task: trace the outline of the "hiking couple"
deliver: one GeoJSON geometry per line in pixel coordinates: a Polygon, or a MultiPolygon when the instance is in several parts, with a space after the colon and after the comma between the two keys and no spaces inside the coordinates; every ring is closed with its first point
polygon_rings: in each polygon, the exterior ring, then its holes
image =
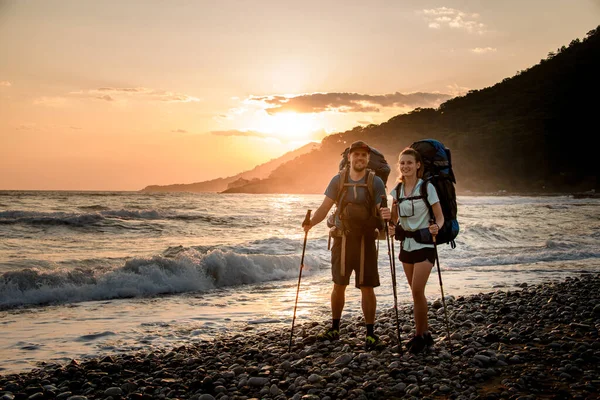
{"type": "MultiPolygon", "coordinates": [[[[396,222],[407,232],[428,228],[431,235],[435,236],[445,221],[434,185],[427,185],[427,199],[433,210],[437,224],[429,224],[429,209],[423,200],[413,194],[420,193],[424,165],[418,152],[410,148],[401,151],[398,162],[400,183],[391,193],[393,198],[407,201],[394,202],[391,210],[381,206],[382,198],[387,198],[384,181],[367,168],[372,149],[363,141],[353,142],[348,151],[349,167],[333,177],[325,191],[325,198],[312,217],[309,224],[304,225],[305,233],[325,219],[333,205],[337,204],[334,220],[330,222],[331,228],[330,234],[334,239],[331,255],[333,286],[331,297],[332,326],[319,336],[319,340],[338,340],[340,335],[340,322],[345,302],[345,291],[350,281],[350,275],[354,272],[355,286],[361,290],[361,304],[366,327],[365,346],[367,350],[379,349],[384,346],[374,331],[376,308],[376,297],[374,288],[380,285],[377,261],[376,240],[386,227],[384,221],[393,221],[388,227],[389,235],[394,235],[396,222]]],[[[399,256],[414,299],[415,336],[406,344],[411,353],[418,353],[426,347],[433,345],[433,340],[428,330],[427,313],[427,301],[425,295],[425,286],[434,263],[435,255],[433,245],[417,243],[413,238],[405,237],[399,256]]]]}

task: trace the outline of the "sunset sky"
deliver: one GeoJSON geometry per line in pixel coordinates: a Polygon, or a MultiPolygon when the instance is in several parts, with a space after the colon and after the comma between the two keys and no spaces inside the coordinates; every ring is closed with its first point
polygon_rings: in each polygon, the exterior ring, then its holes
{"type": "Polygon", "coordinates": [[[418,107],[435,107],[453,96],[490,86],[538,63],[551,52],[596,28],[600,20],[600,2],[589,0],[421,1],[231,0],[211,1],[42,0],[0,1],[0,190],[138,190],[150,184],[189,183],[234,175],[325,135],[372,123],[380,123],[418,107]]]}

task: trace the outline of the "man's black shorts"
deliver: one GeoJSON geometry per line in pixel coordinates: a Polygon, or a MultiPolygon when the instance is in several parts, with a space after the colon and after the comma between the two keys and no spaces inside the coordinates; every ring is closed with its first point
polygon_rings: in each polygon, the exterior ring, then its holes
{"type": "Polygon", "coordinates": [[[362,273],[360,268],[361,250],[361,237],[356,237],[348,236],[346,239],[346,261],[344,274],[341,270],[342,237],[334,237],[334,242],[331,250],[332,272],[333,282],[339,285],[348,285],[353,271],[355,276],[355,286],[359,288],[362,286],[369,287],[376,287],[380,285],[377,262],[377,251],[374,237],[365,237],[364,242],[364,267],[362,273]]]}

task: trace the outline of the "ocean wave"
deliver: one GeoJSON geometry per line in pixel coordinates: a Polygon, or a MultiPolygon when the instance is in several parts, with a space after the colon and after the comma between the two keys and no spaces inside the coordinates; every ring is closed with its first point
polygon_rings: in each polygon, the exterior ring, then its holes
{"type": "Polygon", "coordinates": [[[558,250],[581,249],[582,243],[578,243],[570,241],[564,240],[547,240],[546,243],[546,247],[547,249],[558,250]]]}
{"type": "MultiPolygon", "coordinates": [[[[240,252],[244,254],[275,254],[280,255],[293,253],[298,250],[299,243],[297,239],[282,237],[277,237],[273,236],[267,238],[254,240],[243,243],[243,245],[236,246],[236,252],[240,252]]],[[[313,247],[314,241],[307,241],[307,248],[313,247]]]]}
{"type": "Polygon", "coordinates": [[[590,259],[600,259],[600,250],[595,246],[591,245],[585,246],[568,242],[563,242],[552,240],[548,240],[540,246],[503,247],[495,248],[481,248],[465,250],[457,243],[457,249],[447,249],[443,247],[438,247],[439,259],[442,268],[447,267],[454,269],[467,269],[471,267],[478,267],[514,265],[526,265],[544,262],[576,261],[590,259]]]}
{"type": "Polygon", "coordinates": [[[102,211],[109,210],[110,208],[105,206],[99,205],[93,205],[89,206],[82,206],[78,207],[78,209],[86,211],[102,211]]]}
{"type": "Polygon", "coordinates": [[[474,240],[476,242],[485,242],[508,243],[514,240],[515,234],[514,229],[513,231],[509,231],[504,228],[497,225],[478,223],[465,224],[461,225],[461,231],[459,234],[460,238],[466,238],[474,240]]]}
{"type": "MultiPolygon", "coordinates": [[[[270,255],[285,255],[292,254],[300,250],[300,244],[298,239],[274,236],[266,238],[228,245],[196,245],[189,247],[178,245],[169,247],[162,252],[162,255],[167,258],[174,258],[189,251],[195,251],[201,253],[207,253],[218,248],[223,251],[230,251],[238,254],[249,255],[255,255],[259,254],[270,255]]],[[[326,241],[320,240],[309,240],[306,245],[306,252],[321,252],[325,249],[326,241]]]]}
{"type": "Polygon", "coordinates": [[[565,204],[549,204],[545,205],[545,207],[551,210],[565,210],[570,208],[572,206],[565,204]]]}
{"type": "Polygon", "coordinates": [[[5,211],[0,213],[0,224],[10,225],[15,224],[38,225],[60,226],[60,225],[80,227],[93,225],[97,224],[104,219],[100,214],[96,213],[77,214],[60,212],[48,213],[29,211],[5,211]]]}
{"type": "Polygon", "coordinates": [[[534,206],[543,206],[549,204],[555,204],[560,201],[565,204],[574,202],[573,201],[570,195],[546,196],[508,196],[504,195],[498,196],[491,196],[481,195],[465,196],[457,195],[457,200],[459,207],[473,205],[486,207],[491,206],[510,206],[514,205],[519,206],[527,205],[534,206]]]}
{"type": "Polygon", "coordinates": [[[92,334],[84,335],[83,335],[76,339],[75,340],[75,341],[84,342],[94,341],[95,340],[107,337],[108,336],[112,336],[116,335],[114,332],[110,331],[106,331],[102,332],[92,334]]]}
{"type": "Polygon", "coordinates": [[[262,220],[254,220],[246,218],[242,221],[232,216],[217,216],[201,214],[179,214],[175,212],[149,209],[141,210],[132,210],[126,209],[114,210],[98,205],[93,205],[79,208],[85,211],[95,211],[86,213],[48,212],[26,211],[4,211],[0,212],[0,224],[9,225],[15,224],[34,225],[53,225],[57,226],[61,225],[79,227],[102,224],[104,222],[110,223],[116,220],[124,221],[133,220],[147,220],[149,221],[162,220],[200,221],[215,226],[245,226],[250,227],[266,223],[262,220]]]}
{"type": "Polygon", "coordinates": [[[108,217],[120,219],[139,219],[146,220],[165,219],[169,216],[160,211],[149,209],[151,210],[133,210],[121,209],[119,210],[109,210],[101,211],[100,214],[105,217],[108,217]]]}
{"type": "MultiPolygon", "coordinates": [[[[190,292],[207,292],[219,288],[294,278],[298,272],[300,255],[241,254],[231,251],[225,251],[218,249],[203,253],[190,248],[178,254],[176,258],[157,256],[149,258],[135,258],[127,261],[123,266],[106,271],[88,268],[69,270],[61,269],[49,271],[34,268],[8,272],[0,275],[0,309],[9,309],[18,307],[122,298],[131,298],[190,292]]],[[[321,261],[317,257],[305,256],[305,273],[309,275],[320,266],[321,261]]]]}

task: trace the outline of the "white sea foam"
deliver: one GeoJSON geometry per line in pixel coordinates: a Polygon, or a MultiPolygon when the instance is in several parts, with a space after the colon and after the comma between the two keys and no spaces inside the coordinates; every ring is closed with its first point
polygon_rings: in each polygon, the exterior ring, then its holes
{"type": "MultiPolygon", "coordinates": [[[[26,305],[69,303],[96,300],[139,297],[187,292],[205,292],[218,288],[291,278],[296,274],[300,259],[298,255],[240,254],[230,251],[213,250],[203,254],[190,249],[176,258],[169,258],[157,255],[149,258],[135,258],[127,261],[124,266],[112,270],[99,272],[90,269],[68,270],[49,270],[29,269],[7,272],[0,277],[0,309],[26,305]]],[[[310,255],[306,261],[318,265],[319,261],[310,255]]]]}

